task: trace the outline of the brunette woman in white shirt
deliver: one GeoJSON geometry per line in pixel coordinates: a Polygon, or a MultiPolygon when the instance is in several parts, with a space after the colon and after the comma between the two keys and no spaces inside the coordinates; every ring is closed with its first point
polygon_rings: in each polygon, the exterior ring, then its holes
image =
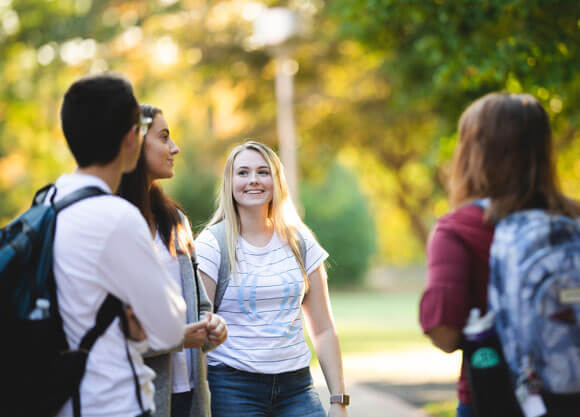
{"type": "Polygon", "coordinates": [[[301,313],[303,313],[333,401],[329,407],[328,416],[345,417],[347,403],[340,350],[329,299],[324,261],[328,255],[299,217],[291,200],[280,160],[274,152],[262,143],[250,141],[238,146],[231,152],[225,165],[217,209],[207,228],[195,239],[201,274],[210,300],[214,300],[222,256],[227,258],[229,281],[217,311],[228,323],[228,339],[219,347],[208,354],[208,377],[211,392],[213,417],[253,416],[276,417],[305,416],[322,417],[326,414],[313,387],[309,367],[311,353],[305,341],[301,313]],[[222,254],[213,226],[222,224],[228,246],[222,254]]]}
{"type": "Polygon", "coordinates": [[[137,206],[147,221],[161,261],[181,289],[187,305],[187,325],[184,337],[184,344],[171,352],[151,352],[145,356],[145,363],[156,372],[155,389],[156,417],[209,417],[209,394],[207,386],[205,354],[201,352],[202,345],[204,351],[209,350],[222,343],[227,335],[225,323],[219,316],[211,313],[211,304],[207,296],[203,285],[194,272],[192,260],[194,255],[192,234],[189,222],[179,205],[165,194],[156,180],[174,177],[174,159],[180,150],[171,137],[169,128],[161,110],[146,104],[141,104],[141,114],[152,119],[144,138],[142,151],[136,169],[132,173],[124,175],[119,190],[119,194],[137,206]]]}

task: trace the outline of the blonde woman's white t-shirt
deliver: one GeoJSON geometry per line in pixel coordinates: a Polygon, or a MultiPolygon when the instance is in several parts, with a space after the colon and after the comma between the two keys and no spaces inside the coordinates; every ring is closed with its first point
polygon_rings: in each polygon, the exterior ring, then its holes
{"type": "MultiPolygon", "coordinates": [[[[301,312],[301,306],[304,295],[304,280],[298,263],[289,245],[283,241],[274,233],[270,242],[264,247],[253,246],[239,236],[237,244],[237,278],[234,282],[232,274],[218,312],[226,321],[228,328],[228,336],[225,342],[207,355],[209,365],[224,364],[243,371],[274,374],[296,370],[309,366],[311,354],[305,340],[301,312]]],[[[210,231],[204,230],[195,241],[200,270],[217,282],[221,253],[216,239],[210,231]]],[[[327,252],[320,246],[309,231],[301,231],[306,244],[305,266],[308,275],[321,265],[328,256],[327,252]]]]}

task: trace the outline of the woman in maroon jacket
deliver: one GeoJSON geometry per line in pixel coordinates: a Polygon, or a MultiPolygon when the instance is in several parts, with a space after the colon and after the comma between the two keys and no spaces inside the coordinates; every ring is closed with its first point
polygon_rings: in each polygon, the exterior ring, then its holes
{"type": "MultiPolygon", "coordinates": [[[[493,224],[503,217],[515,211],[530,208],[541,208],[576,217],[580,212],[577,203],[566,198],[559,189],[552,152],[550,123],[547,114],[539,102],[532,95],[491,93],[477,100],[466,109],[459,121],[459,142],[455,152],[450,185],[450,200],[453,210],[437,221],[427,244],[427,281],[420,305],[420,322],[424,331],[437,348],[449,353],[459,348],[464,327],[471,308],[478,307],[484,314],[487,308],[487,296],[489,251],[493,235],[493,224]],[[484,212],[469,202],[484,197],[491,198],[491,206],[484,212]]],[[[459,404],[457,410],[457,417],[472,417],[471,394],[463,365],[458,385],[459,404]]]]}

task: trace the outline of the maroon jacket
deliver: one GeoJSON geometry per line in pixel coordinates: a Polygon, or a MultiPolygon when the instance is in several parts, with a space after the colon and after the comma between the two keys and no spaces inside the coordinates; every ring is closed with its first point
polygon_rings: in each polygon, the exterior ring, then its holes
{"type": "MultiPolygon", "coordinates": [[[[494,229],[483,222],[483,210],[473,205],[465,205],[438,220],[430,236],[427,246],[427,282],[420,304],[419,319],[424,333],[436,326],[443,325],[461,330],[465,325],[471,308],[479,307],[483,315],[487,308],[487,289],[489,274],[489,252],[494,229]]],[[[460,401],[466,404],[471,404],[471,394],[463,364],[458,384],[458,396],[460,401]]]]}

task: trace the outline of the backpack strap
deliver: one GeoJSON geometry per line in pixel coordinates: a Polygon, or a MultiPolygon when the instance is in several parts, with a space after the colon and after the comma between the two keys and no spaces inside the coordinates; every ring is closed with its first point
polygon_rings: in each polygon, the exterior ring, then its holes
{"type": "MultiPolygon", "coordinates": [[[[140,386],[138,378],[130,353],[127,340],[127,336],[129,331],[127,318],[124,311],[123,304],[120,299],[109,293],[101,305],[97,313],[94,326],[86,332],[79,345],[78,350],[83,351],[88,355],[98,338],[104,334],[115,318],[119,317],[124,334],[126,353],[132,372],[135,385],[137,400],[142,412],[144,412],[143,402],[141,397],[140,386]]],[[[81,404],[79,386],[73,396],[73,411],[75,417],[81,417],[81,404]]]]}
{"type": "Polygon", "coordinates": [[[119,317],[124,335],[124,340],[126,355],[132,372],[135,389],[136,397],[137,401],[142,413],[137,417],[144,416],[150,416],[150,411],[144,409],[143,401],[141,395],[141,390],[139,380],[130,352],[128,343],[129,327],[128,321],[123,307],[119,314],[119,317]]]}
{"type": "Polygon", "coordinates": [[[484,211],[489,208],[489,207],[491,203],[491,199],[489,198],[481,198],[475,200],[468,204],[474,205],[478,207],[484,211]]]}
{"type": "Polygon", "coordinates": [[[108,193],[98,187],[94,186],[90,186],[88,187],[84,187],[73,192],[67,195],[60,200],[54,204],[54,208],[57,213],[75,203],[85,198],[108,194],[108,193]]]}
{"type": "Polygon", "coordinates": [[[214,313],[217,312],[229,283],[229,276],[230,272],[228,251],[226,238],[225,225],[225,221],[223,220],[211,226],[208,229],[214,236],[217,241],[220,251],[220,263],[219,267],[213,306],[214,313]]]}
{"type": "Polygon", "coordinates": [[[78,349],[90,352],[95,342],[107,329],[116,317],[121,317],[123,310],[122,302],[116,297],[110,294],[109,293],[97,312],[95,325],[90,329],[87,332],[81,340],[78,349]]]}
{"type": "MultiPolygon", "coordinates": [[[[220,251],[220,263],[218,273],[218,277],[214,299],[214,313],[217,312],[229,283],[229,276],[230,272],[228,251],[226,238],[225,225],[225,221],[223,220],[211,226],[208,229],[214,236],[217,241],[220,251]]],[[[297,235],[298,236],[299,252],[304,265],[305,264],[306,254],[306,243],[302,234],[298,230],[297,235]]]]}
{"type": "MultiPolygon", "coordinates": [[[[43,204],[46,199],[46,198],[51,191],[55,189],[55,185],[51,183],[45,186],[37,191],[34,196],[33,199],[31,206],[35,206],[41,204],[43,204]]],[[[55,193],[53,191],[53,197],[55,193]]]]}

